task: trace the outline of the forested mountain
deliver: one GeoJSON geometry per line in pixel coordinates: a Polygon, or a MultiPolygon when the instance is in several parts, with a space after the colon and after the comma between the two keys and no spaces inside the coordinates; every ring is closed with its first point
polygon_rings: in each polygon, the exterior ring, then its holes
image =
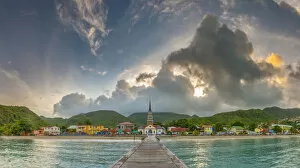
{"type": "Polygon", "coordinates": [[[2,126],[6,124],[10,124],[15,122],[19,120],[23,120],[29,123],[35,128],[37,128],[46,124],[46,122],[44,121],[37,115],[26,107],[22,106],[8,106],[0,105],[0,126],[2,126]]]}

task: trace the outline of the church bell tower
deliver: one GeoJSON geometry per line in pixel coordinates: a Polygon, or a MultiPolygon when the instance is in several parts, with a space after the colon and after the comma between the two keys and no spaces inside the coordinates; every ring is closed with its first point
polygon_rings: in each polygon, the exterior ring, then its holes
{"type": "Polygon", "coordinates": [[[151,98],[149,101],[149,106],[147,118],[147,127],[149,125],[153,125],[154,121],[153,122],[153,117],[151,107],[151,98]]]}

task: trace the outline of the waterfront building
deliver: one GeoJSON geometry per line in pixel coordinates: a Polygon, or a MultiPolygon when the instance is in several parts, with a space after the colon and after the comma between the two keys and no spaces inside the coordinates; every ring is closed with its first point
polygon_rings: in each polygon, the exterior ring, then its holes
{"type": "Polygon", "coordinates": [[[259,127],[257,128],[255,128],[254,132],[259,133],[261,133],[263,130],[263,128],[259,127]]]}
{"type": "Polygon", "coordinates": [[[181,134],[187,135],[188,133],[188,128],[176,127],[174,129],[174,127],[170,129],[170,131],[172,134],[173,135],[183,135],[181,134]]]}
{"type": "Polygon", "coordinates": [[[209,135],[211,135],[214,131],[214,127],[211,125],[204,125],[202,126],[204,134],[209,135]]]}
{"type": "Polygon", "coordinates": [[[270,127],[270,128],[272,131],[275,126],[279,126],[282,130],[282,133],[289,133],[291,128],[293,127],[290,125],[276,124],[272,124],[270,127]]]}
{"type": "Polygon", "coordinates": [[[168,126],[167,131],[171,132],[172,127],[173,128],[177,128],[173,126],[170,127],[169,128],[168,126]]]}
{"type": "Polygon", "coordinates": [[[76,132],[81,134],[83,133],[87,135],[94,135],[102,133],[100,132],[106,131],[109,129],[107,128],[106,128],[102,125],[95,125],[97,126],[91,125],[81,125],[75,126],[77,125],[73,125],[69,127],[66,129],[71,130],[76,130],[76,132]]]}
{"type": "Polygon", "coordinates": [[[45,127],[43,128],[44,134],[45,135],[55,136],[60,135],[61,132],[59,127],[55,126],[48,126],[50,127],[45,127]]]}
{"type": "Polygon", "coordinates": [[[244,128],[240,126],[232,126],[229,130],[228,132],[231,133],[238,134],[236,135],[243,133],[244,132],[244,128]]]}
{"type": "Polygon", "coordinates": [[[129,129],[130,131],[134,129],[135,125],[134,123],[128,122],[121,122],[123,123],[120,123],[117,125],[117,129],[122,130],[129,129]]]}
{"type": "Polygon", "coordinates": [[[79,133],[84,133],[85,127],[87,126],[83,125],[80,125],[76,126],[76,132],[79,133]]]}
{"type": "Polygon", "coordinates": [[[32,131],[34,132],[32,133],[36,136],[40,136],[44,135],[44,129],[42,128],[40,129],[32,131]]]}

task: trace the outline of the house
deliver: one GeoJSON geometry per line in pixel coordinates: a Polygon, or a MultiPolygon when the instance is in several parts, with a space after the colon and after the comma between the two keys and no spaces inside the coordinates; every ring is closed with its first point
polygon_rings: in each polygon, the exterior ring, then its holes
{"type": "Polygon", "coordinates": [[[42,128],[38,130],[34,130],[33,133],[35,136],[43,136],[44,134],[44,129],[42,128]]]}
{"type": "Polygon", "coordinates": [[[128,122],[121,122],[123,123],[119,123],[117,126],[118,129],[123,130],[127,129],[132,130],[134,129],[135,125],[134,123],[128,122]]]}
{"type": "Polygon", "coordinates": [[[157,127],[156,125],[156,131],[157,129],[156,134],[158,135],[165,134],[166,133],[165,128],[158,125],[157,127]]]}
{"type": "Polygon", "coordinates": [[[229,133],[240,134],[244,132],[244,128],[240,126],[232,126],[228,131],[229,133]]]}
{"type": "Polygon", "coordinates": [[[204,125],[202,126],[204,134],[209,135],[211,135],[214,131],[214,127],[210,125],[204,125]]]}
{"type": "Polygon", "coordinates": [[[48,127],[44,127],[44,135],[46,135],[55,136],[60,135],[61,132],[59,127],[55,126],[50,126],[48,127]]]}
{"type": "Polygon", "coordinates": [[[263,129],[264,128],[259,127],[257,128],[255,128],[254,132],[258,133],[262,133],[263,129]]]}
{"type": "Polygon", "coordinates": [[[171,128],[170,131],[171,131],[173,135],[177,135],[186,134],[188,133],[188,128],[176,127],[175,128],[171,128]]]}
{"type": "Polygon", "coordinates": [[[72,125],[67,128],[67,132],[71,133],[76,132],[77,126],[76,125],[72,125]]]}
{"type": "Polygon", "coordinates": [[[272,131],[275,126],[279,126],[282,130],[282,133],[289,133],[291,128],[293,127],[290,125],[276,124],[272,124],[270,127],[271,130],[272,128],[272,131]]]}
{"type": "Polygon", "coordinates": [[[255,128],[254,132],[264,134],[269,133],[269,129],[261,127],[256,127],[258,128],[255,128]]]}
{"type": "Polygon", "coordinates": [[[168,126],[167,131],[170,131],[170,133],[172,128],[177,128],[175,127],[169,127],[168,126]]]}
{"type": "Polygon", "coordinates": [[[83,125],[80,125],[76,126],[76,132],[79,133],[84,133],[85,127],[87,126],[83,125]]]}
{"type": "Polygon", "coordinates": [[[81,125],[77,126],[73,125],[73,126],[68,127],[68,131],[69,130],[75,129],[77,133],[83,133],[89,135],[94,135],[99,134],[103,131],[107,131],[109,129],[107,128],[106,128],[102,125],[96,125],[98,126],[90,125],[81,125]]]}

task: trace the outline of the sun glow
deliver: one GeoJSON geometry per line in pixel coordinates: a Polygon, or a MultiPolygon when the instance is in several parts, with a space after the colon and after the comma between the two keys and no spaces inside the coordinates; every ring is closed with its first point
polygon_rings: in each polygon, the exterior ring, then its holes
{"type": "Polygon", "coordinates": [[[199,97],[204,97],[205,96],[204,92],[204,88],[200,87],[196,87],[198,88],[194,88],[194,95],[192,96],[199,97]]]}

